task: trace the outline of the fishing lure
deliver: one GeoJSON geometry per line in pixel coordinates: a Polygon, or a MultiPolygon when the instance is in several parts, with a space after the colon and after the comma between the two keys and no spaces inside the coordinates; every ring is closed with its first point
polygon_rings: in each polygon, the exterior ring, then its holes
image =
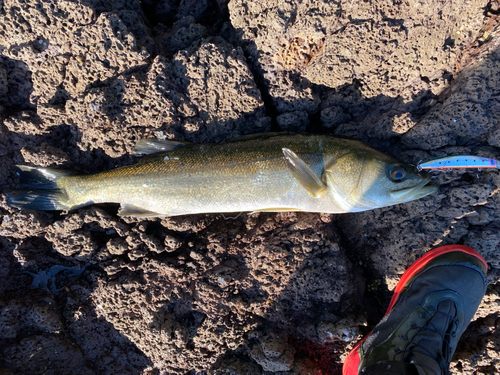
{"type": "Polygon", "coordinates": [[[487,168],[493,168],[500,169],[499,163],[496,159],[470,155],[457,155],[453,156],[450,156],[434,159],[424,163],[420,163],[416,166],[418,171],[425,170],[443,170],[465,168],[475,168],[479,170],[487,168]]]}

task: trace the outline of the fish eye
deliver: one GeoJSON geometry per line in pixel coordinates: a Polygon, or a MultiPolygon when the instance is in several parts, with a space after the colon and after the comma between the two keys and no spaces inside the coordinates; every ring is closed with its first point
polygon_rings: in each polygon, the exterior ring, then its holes
{"type": "Polygon", "coordinates": [[[390,171],[390,175],[393,181],[400,181],[404,179],[406,175],[406,171],[405,170],[402,166],[396,165],[392,167],[390,171]]]}

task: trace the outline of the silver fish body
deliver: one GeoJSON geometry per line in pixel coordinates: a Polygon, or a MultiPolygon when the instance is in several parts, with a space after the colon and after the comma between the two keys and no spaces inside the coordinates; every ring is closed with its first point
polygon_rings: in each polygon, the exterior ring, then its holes
{"type": "Polygon", "coordinates": [[[243,137],[224,143],[211,145],[187,144],[168,151],[145,156],[136,164],[90,175],[74,175],[45,168],[19,167],[26,173],[31,174],[31,180],[36,179],[35,175],[48,181],[45,194],[40,188],[10,193],[7,200],[11,205],[21,208],[50,209],[71,209],[95,203],[115,202],[121,203],[121,216],[170,216],[201,213],[223,213],[257,211],[297,211],[338,213],[362,211],[417,199],[435,191],[436,187],[430,184],[428,178],[415,172],[409,167],[359,141],[322,135],[270,133],[243,137]]]}

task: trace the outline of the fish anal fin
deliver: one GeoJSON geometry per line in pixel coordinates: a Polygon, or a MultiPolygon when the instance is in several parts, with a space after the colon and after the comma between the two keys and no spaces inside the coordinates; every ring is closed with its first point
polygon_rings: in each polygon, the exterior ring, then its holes
{"type": "Polygon", "coordinates": [[[299,156],[289,149],[283,148],[282,150],[292,174],[297,180],[308,192],[312,197],[317,198],[323,195],[326,191],[327,187],[321,179],[299,156]]]}
{"type": "Polygon", "coordinates": [[[134,205],[128,204],[121,204],[120,207],[120,211],[118,212],[118,216],[125,216],[141,218],[162,217],[167,216],[169,215],[162,214],[144,209],[140,207],[134,205]]]}
{"type": "Polygon", "coordinates": [[[163,152],[171,151],[179,147],[189,144],[185,142],[181,142],[169,140],[147,139],[142,139],[137,142],[135,148],[130,152],[134,155],[148,155],[163,152]]]}

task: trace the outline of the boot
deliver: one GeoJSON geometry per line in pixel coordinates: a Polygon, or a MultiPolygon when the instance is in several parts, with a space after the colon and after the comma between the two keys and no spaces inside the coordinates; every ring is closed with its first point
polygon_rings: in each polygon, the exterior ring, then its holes
{"type": "Polygon", "coordinates": [[[383,318],[373,331],[360,341],[348,355],[343,366],[343,375],[372,374],[408,374],[431,375],[449,373],[449,364],[457,346],[458,341],[473,317],[486,291],[487,281],[486,277],[487,265],[482,256],[471,248],[461,245],[448,245],[431,250],[412,264],[406,271],[397,285],[387,311],[383,318]]]}

